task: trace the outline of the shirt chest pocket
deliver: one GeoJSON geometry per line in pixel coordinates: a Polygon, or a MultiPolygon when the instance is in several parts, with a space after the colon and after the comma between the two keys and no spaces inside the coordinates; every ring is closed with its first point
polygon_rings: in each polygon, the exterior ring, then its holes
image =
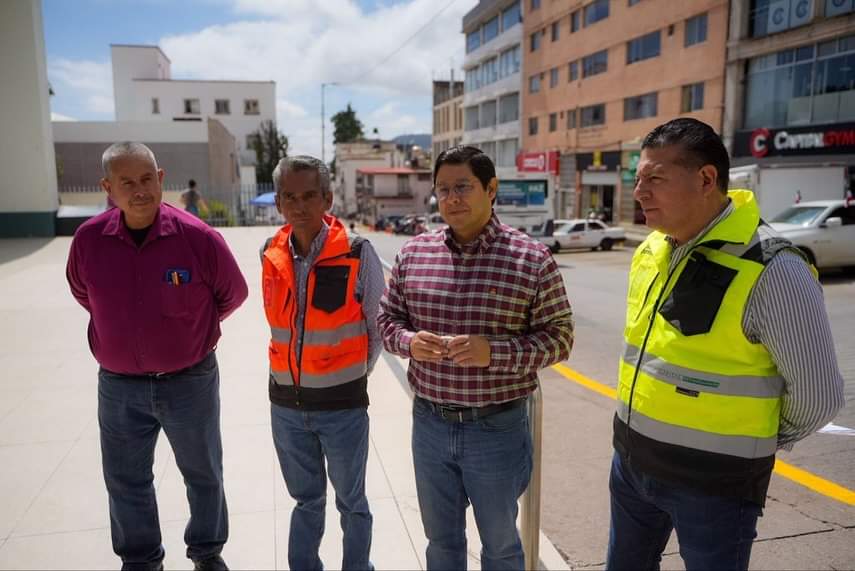
{"type": "Polygon", "coordinates": [[[319,266],[314,269],[315,277],[315,284],[311,302],[312,307],[331,314],[345,305],[348,286],[348,280],[350,273],[350,268],[345,266],[319,266]]]}
{"type": "Polygon", "coordinates": [[[194,300],[194,295],[200,294],[197,284],[187,284],[175,285],[168,283],[160,283],[160,302],[161,315],[168,318],[186,318],[191,316],[191,306],[194,300]]]}

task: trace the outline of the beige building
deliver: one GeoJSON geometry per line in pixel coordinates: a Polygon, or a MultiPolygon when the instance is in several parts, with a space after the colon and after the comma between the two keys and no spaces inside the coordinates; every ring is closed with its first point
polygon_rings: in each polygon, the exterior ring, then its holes
{"type": "Polygon", "coordinates": [[[358,218],[365,223],[374,224],[378,218],[393,215],[406,215],[410,214],[425,215],[429,214],[432,185],[431,169],[416,169],[408,167],[363,167],[356,170],[356,192],[358,204],[358,218]]]}
{"type": "Polygon", "coordinates": [[[582,216],[592,211],[602,212],[608,221],[624,224],[642,220],[631,193],[641,138],[657,125],[680,115],[694,116],[720,130],[722,126],[725,58],[729,8],[728,0],[555,0],[544,2],[528,0],[524,24],[523,53],[522,152],[527,153],[560,152],[559,189],[553,195],[556,217],[582,216]]]}
{"type": "Polygon", "coordinates": [[[454,81],[452,76],[452,81],[433,81],[433,122],[431,151],[434,159],[444,150],[461,142],[463,134],[463,103],[464,81],[454,81]]]}
{"type": "Polygon", "coordinates": [[[335,148],[335,173],[332,185],[334,194],[333,212],[338,216],[347,217],[356,217],[359,210],[356,189],[357,170],[361,168],[382,167],[394,167],[403,166],[405,158],[393,141],[384,141],[377,139],[362,139],[357,141],[345,143],[336,143],[335,148]]]}

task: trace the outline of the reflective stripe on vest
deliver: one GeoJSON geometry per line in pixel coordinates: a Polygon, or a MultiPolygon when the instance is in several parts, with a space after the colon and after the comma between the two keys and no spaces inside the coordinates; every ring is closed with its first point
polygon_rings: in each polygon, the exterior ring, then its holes
{"type": "MultiPolygon", "coordinates": [[[[632,418],[632,429],[648,437],[658,441],[705,451],[750,459],[766,457],[774,454],[777,447],[777,435],[765,438],[759,438],[746,436],[717,434],[666,423],[650,418],[637,411],[633,411],[632,418]]],[[[626,424],[628,416],[628,409],[627,404],[619,401],[617,409],[618,417],[626,424]]]]}
{"type": "MultiPolygon", "coordinates": [[[[717,374],[712,372],[695,370],[671,364],[649,353],[645,353],[640,364],[642,371],[662,382],[690,390],[694,390],[722,395],[743,396],[762,398],[776,398],[782,394],[785,386],[785,382],[783,376],[756,376],[740,375],[732,376],[717,374]]],[[[638,360],[639,348],[625,343],[623,359],[628,366],[635,367],[638,360]]]]}

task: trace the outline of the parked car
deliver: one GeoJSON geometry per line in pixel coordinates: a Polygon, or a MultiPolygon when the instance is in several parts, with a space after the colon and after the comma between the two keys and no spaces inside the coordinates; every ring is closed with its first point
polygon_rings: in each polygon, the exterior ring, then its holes
{"type": "Polygon", "coordinates": [[[611,227],[599,220],[570,219],[558,219],[553,221],[551,233],[549,229],[549,222],[545,223],[546,231],[543,235],[533,236],[549,247],[555,253],[562,249],[577,248],[589,248],[593,250],[599,248],[605,251],[611,250],[615,244],[622,244],[625,240],[625,233],[623,228],[611,227]]]}
{"type": "Polygon", "coordinates": [[[770,225],[805,253],[809,260],[818,268],[855,266],[855,203],[848,204],[843,200],[822,200],[798,203],[793,205],[772,219],[770,225]]]}
{"type": "Polygon", "coordinates": [[[426,216],[420,215],[409,215],[402,218],[398,221],[394,230],[395,234],[417,235],[427,230],[427,220],[426,216]]]}

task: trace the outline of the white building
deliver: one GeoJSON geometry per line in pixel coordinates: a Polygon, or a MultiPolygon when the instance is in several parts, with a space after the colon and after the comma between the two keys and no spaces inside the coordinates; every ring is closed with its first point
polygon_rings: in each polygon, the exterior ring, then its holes
{"type": "Polygon", "coordinates": [[[170,61],[158,46],[115,45],[111,47],[111,52],[116,120],[120,122],[131,121],[202,121],[210,117],[221,122],[236,139],[241,165],[254,164],[256,159],[250,135],[255,132],[264,120],[276,121],[275,81],[180,80],[171,78],[170,61]]]}
{"type": "Polygon", "coordinates": [[[347,217],[356,215],[358,211],[356,188],[357,170],[363,168],[392,167],[402,166],[404,162],[404,156],[397,148],[393,141],[362,140],[346,143],[336,143],[335,148],[335,164],[336,174],[333,182],[334,198],[334,204],[333,209],[336,214],[347,217]]]}
{"type": "Polygon", "coordinates": [[[432,190],[432,175],[430,169],[416,169],[408,167],[363,167],[356,170],[356,192],[358,199],[358,218],[364,222],[375,224],[378,218],[392,215],[429,214],[430,206],[429,202],[432,190]]]}

